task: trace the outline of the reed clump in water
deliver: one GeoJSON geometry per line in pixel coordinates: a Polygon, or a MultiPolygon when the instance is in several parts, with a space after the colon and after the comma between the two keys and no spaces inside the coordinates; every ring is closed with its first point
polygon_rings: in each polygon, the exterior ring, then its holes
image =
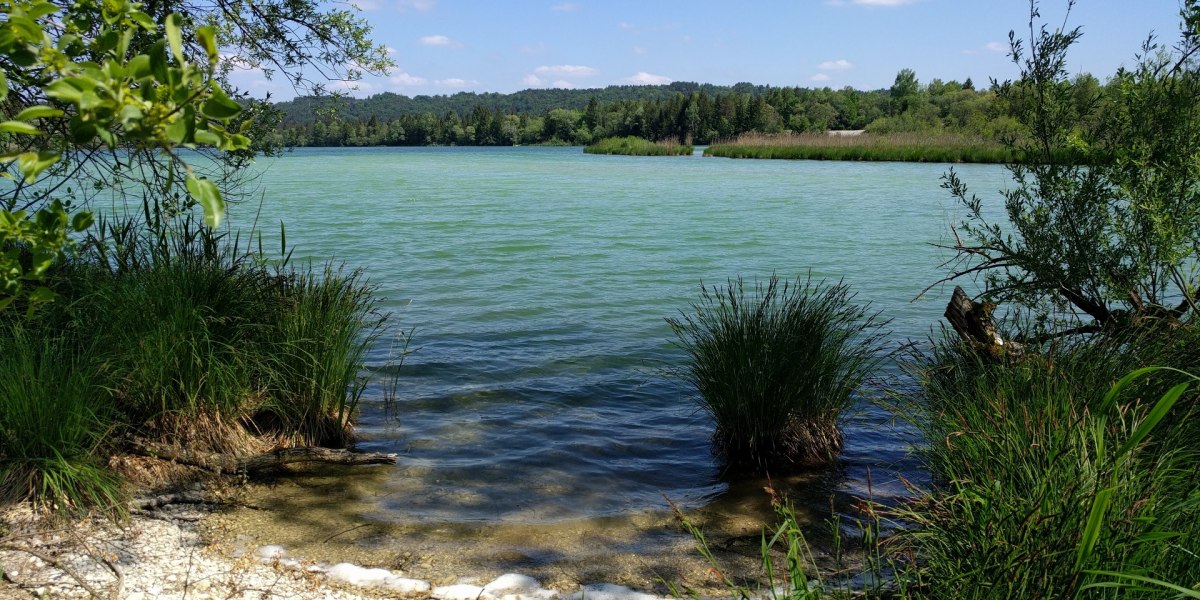
{"type": "Polygon", "coordinates": [[[884,161],[970,163],[1003,163],[1012,161],[1013,152],[1000,144],[978,136],[945,132],[921,133],[863,134],[855,135],[800,134],[746,134],[710,145],[705,151],[705,156],[740,158],[858,161],[884,161]]]}
{"type": "Polygon", "coordinates": [[[826,464],[843,448],[837,418],[852,404],[855,393],[880,361],[884,321],[854,301],[854,295],[844,283],[831,284],[808,277],[782,283],[774,274],[768,281],[747,286],[741,278],[710,288],[701,286],[701,297],[688,313],[667,320],[676,335],[678,345],[690,355],[683,375],[698,391],[700,406],[715,422],[714,445],[731,469],[758,472],[826,464]]]}
{"type": "Polygon", "coordinates": [[[648,156],[691,156],[694,151],[692,145],[680,144],[669,141],[662,141],[654,142],[634,136],[605,138],[584,148],[585,153],[598,154],[648,156]]]}

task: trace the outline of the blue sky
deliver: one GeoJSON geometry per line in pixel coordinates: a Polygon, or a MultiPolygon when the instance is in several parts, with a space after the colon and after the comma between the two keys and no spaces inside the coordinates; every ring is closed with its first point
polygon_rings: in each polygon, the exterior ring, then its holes
{"type": "MultiPolygon", "coordinates": [[[[621,84],[654,84],[675,81],[727,84],[743,81],[776,86],[882,88],[890,86],[898,70],[912,67],[923,84],[933,78],[962,80],[969,77],[981,86],[991,78],[1015,77],[1016,69],[1007,57],[1009,30],[1028,34],[1029,4],[1024,0],[794,0],[790,1],[562,0],[352,0],[374,28],[374,40],[387,46],[398,67],[387,76],[365,78],[350,94],[361,97],[387,91],[408,95],[447,94],[463,91],[510,93],[528,88],[570,87],[585,88],[621,84]]],[[[1157,32],[1163,41],[1174,42],[1178,31],[1178,0],[1079,0],[1067,24],[1082,26],[1085,35],[1070,55],[1070,70],[1090,72],[1103,79],[1123,64],[1130,64],[1148,32],[1157,32]]],[[[258,96],[269,90],[279,100],[295,95],[285,80],[266,81],[258,71],[236,73],[236,83],[258,96]]],[[[1041,12],[1049,23],[1061,24],[1067,0],[1042,0],[1041,12]]]]}

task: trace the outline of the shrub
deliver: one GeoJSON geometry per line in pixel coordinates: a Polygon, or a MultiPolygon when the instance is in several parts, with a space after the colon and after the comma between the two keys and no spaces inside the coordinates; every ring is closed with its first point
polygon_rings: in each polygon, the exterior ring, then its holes
{"type": "Polygon", "coordinates": [[[683,145],[667,141],[654,142],[634,136],[604,138],[592,145],[585,147],[584,152],[592,154],[605,154],[651,156],[691,156],[694,148],[690,145],[683,145]]]}
{"type": "Polygon", "coordinates": [[[678,338],[678,345],[690,355],[685,377],[699,393],[701,406],[715,421],[714,444],[731,468],[760,471],[828,463],[840,450],[843,442],[836,422],[840,414],[852,404],[855,393],[881,359],[883,322],[865,307],[856,306],[848,286],[840,282],[832,285],[807,278],[781,284],[774,274],[766,284],[756,283],[749,293],[741,278],[728,281],[726,287],[701,288],[701,300],[692,304],[692,313],[666,319],[678,338]]]}

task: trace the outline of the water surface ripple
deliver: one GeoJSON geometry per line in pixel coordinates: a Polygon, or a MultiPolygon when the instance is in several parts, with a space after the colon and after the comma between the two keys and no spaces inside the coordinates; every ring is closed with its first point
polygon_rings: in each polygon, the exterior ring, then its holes
{"type": "MultiPolygon", "coordinates": [[[[366,271],[398,326],[414,329],[412,351],[401,368],[395,412],[385,410],[381,384],[372,387],[364,401],[361,425],[365,449],[400,453],[400,463],[373,493],[373,518],[392,522],[535,523],[625,515],[664,508],[663,494],[686,506],[740,502],[734,495],[759,491],[723,478],[709,450],[710,422],[693,404],[690,390],[667,372],[683,360],[663,319],[689,306],[701,282],[722,283],[727,277],[812,274],[818,278],[843,279],[893,321],[893,347],[910,338],[926,339],[940,315],[949,290],[939,289],[921,301],[913,298],[944,272],[938,266],[947,257],[930,244],[944,242],[959,211],[938,183],[945,165],[588,156],[573,148],[420,148],[416,149],[302,149],[262,163],[265,198],[260,225],[268,232],[283,219],[297,260],[334,258],[366,271]]],[[[812,493],[814,503],[832,493],[863,495],[870,467],[876,494],[899,493],[893,473],[917,476],[903,434],[867,402],[845,421],[846,450],[839,464],[812,493]]],[[[985,194],[1002,186],[999,167],[964,165],[957,170],[985,194]]],[[[387,378],[399,349],[384,339],[368,358],[378,384],[387,378]]],[[[242,206],[233,220],[244,221],[253,207],[242,206]]]]}

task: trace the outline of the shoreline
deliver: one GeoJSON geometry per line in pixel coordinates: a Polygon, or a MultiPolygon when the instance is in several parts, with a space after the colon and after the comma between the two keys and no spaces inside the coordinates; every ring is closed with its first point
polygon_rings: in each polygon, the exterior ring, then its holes
{"type": "Polygon", "coordinates": [[[584,597],[596,600],[661,600],[665,597],[609,583],[587,583],[572,589],[550,589],[538,580],[515,572],[492,577],[463,574],[430,580],[411,577],[405,568],[366,567],[347,562],[329,564],[291,556],[285,546],[249,544],[233,532],[225,531],[216,504],[200,504],[197,496],[184,494],[170,497],[179,500],[151,510],[138,510],[120,524],[92,515],[59,527],[26,502],[7,508],[0,516],[8,531],[0,540],[0,598],[54,598],[191,599],[325,598],[329,599],[434,598],[441,600],[579,600],[584,597]]]}

